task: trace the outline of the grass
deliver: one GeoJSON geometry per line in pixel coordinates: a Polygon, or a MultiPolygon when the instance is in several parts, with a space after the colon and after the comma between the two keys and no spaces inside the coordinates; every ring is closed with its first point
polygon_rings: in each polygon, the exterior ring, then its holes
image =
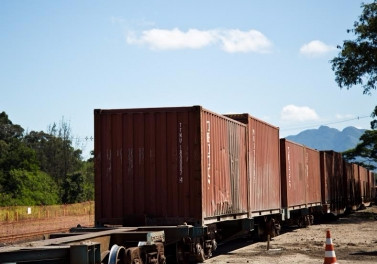
{"type": "Polygon", "coordinates": [[[89,201],[87,202],[80,203],[74,204],[56,205],[44,206],[20,206],[0,207],[0,223],[5,222],[40,219],[52,218],[56,217],[67,216],[94,215],[94,201],[89,201]]]}

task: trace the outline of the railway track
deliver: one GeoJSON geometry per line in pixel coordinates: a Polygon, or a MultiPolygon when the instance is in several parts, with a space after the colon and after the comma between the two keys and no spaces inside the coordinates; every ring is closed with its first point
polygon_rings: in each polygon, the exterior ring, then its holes
{"type": "Polygon", "coordinates": [[[20,234],[20,233],[16,234],[6,235],[2,235],[0,238],[0,246],[1,246],[18,243],[33,241],[48,238],[48,235],[52,233],[57,233],[68,232],[70,228],[60,228],[56,229],[50,229],[46,230],[36,231],[20,234]]]}

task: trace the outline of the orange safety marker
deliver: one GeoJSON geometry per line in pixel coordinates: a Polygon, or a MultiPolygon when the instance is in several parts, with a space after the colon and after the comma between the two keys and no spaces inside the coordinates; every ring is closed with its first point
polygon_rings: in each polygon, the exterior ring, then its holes
{"type": "Polygon", "coordinates": [[[326,242],[325,253],[324,264],[338,264],[335,253],[333,244],[332,243],[331,235],[330,234],[330,230],[327,230],[326,235],[326,242]]]}

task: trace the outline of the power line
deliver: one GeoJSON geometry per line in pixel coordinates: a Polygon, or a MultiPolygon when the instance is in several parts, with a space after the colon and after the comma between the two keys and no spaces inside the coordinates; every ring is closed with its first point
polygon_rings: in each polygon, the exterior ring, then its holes
{"type": "Polygon", "coordinates": [[[345,120],[329,122],[330,123],[315,124],[304,126],[299,127],[285,128],[281,128],[282,131],[296,130],[301,129],[305,129],[320,126],[324,126],[334,124],[342,123],[351,121],[356,120],[358,120],[370,117],[369,115],[364,115],[366,116],[357,116],[357,117],[345,120]]]}
{"type": "Polygon", "coordinates": [[[359,117],[358,115],[358,117],[350,119],[340,121],[336,121],[325,124],[323,125],[328,125],[333,124],[346,122],[356,120],[358,120],[370,117],[371,116],[363,116],[359,117]]]}
{"type": "Polygon", "coordinates": [[[83,141],[93,141],[94,140],[93,136],[87,136],[85,137],[73,137],[74,140],[83,141]]]}
{"type": "MultiPolygon", "coordinates": [[[[338,121],[334,121],[326,123],[320,123],[304,126],[296,127],[284,128],[280,128],[281,131],[288,131],[292,130],[305,129],[320,126],[324,126],[334,124],[343,123],[351,121],[363,119],[367,118],[371,118],[370,117],[369,115],[365,115],[363,116],[358,116],[354,118],[338,121]]],[[[84,137],[73,137],[73,139],[81,142],[83,141],[87,142],[95,140],[93,136],[86,136],[84,137]]]]}

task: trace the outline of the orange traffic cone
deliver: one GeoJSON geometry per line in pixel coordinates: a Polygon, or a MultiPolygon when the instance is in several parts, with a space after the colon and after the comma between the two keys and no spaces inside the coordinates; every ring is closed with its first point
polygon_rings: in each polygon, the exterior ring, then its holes
{"type": "Polygon", "coordinates": [[[325,253],[324,264],[338,264],[335,253],[333,244],[332,243],[331,235],[330,234],[330,230],[327,230],[326,237],[326,242],[325,253]]]}

